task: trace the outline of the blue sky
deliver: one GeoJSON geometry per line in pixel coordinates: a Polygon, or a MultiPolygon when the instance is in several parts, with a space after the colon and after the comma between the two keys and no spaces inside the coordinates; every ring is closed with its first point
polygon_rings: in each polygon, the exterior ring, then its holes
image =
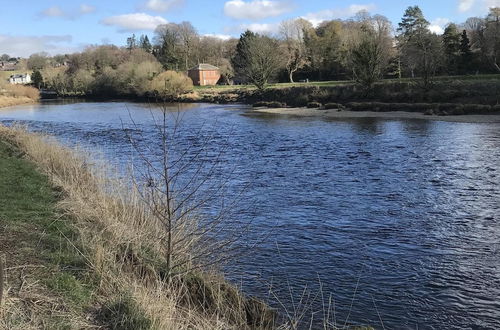
{"type": "Polygon", "coordinates": [[[160,23],[190,21],[201,35],[216,35],[222,37],[237,36],[244,30],[248,28],[257,32],[266,33],[274,33],[282,20],[303,17],[315,24],[323,20],[350,17],[362,8],[373,14],[381,14],[387,17],[396,25],[400,20],[406,7],[413,5],[419,5],[432,25],[433,30],[439,33],[448,22],[462,22],[469,16],[485,16],[489,7],[500,6],[500,0],[427,0],[423,1],[391,0],[342,1],[337,0],[150,0],[0,0],[2,15],[0,22],[0,53],[7,53],[14,56],[28,56],[32,53],[43,51],[53,54],[80,51],[87,45],[109,43],[123,45],[127,37],[133,33],[153,35],[154,28],[160,23]]]}

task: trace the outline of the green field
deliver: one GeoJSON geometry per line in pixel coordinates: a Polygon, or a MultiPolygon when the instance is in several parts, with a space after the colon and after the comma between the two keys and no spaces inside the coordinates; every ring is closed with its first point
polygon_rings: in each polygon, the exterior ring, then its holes
{"type": "MultiPolygon", "coordinates": [[[[308,83],[301,82],[289,83],[281,83],[269,84],[267,88],[278,88],[301,87],[308,86],[331,87],[353,83],[353,80],[341,80],[337,81],[311,81],[308,83]]],[[[481,75],[471,75],[449,76],[438,76],[433,79],[438,81],[455,80],[465,81],[476,80],[500,80],[500,74],[483,74],[481,75]]],[[[218,90],[216,91],[241,89],[255,89],[255,86],[251,85],[219,85],[215,86],[195,86],[195,90],[199,91],[218,90]]],[[[379,82],[395,82],[399,81],[404,82],[418,81],[418,78],[403,78],[401,79],[395,78],[393,79],[384,79],[379,82]]]]}

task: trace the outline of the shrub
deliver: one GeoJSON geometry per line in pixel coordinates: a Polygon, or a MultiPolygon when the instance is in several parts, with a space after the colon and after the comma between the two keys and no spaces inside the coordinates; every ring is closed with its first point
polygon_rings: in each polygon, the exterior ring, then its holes
{"type": "Polygon", "coordinates": [[[500,112],[500,104],[498,104],[493,106],[492,107],[492,112],[500,112]]]}
{"type": "Polygon", "coordinates": [[[178,97],[180,95],[189,92],[193,90],[193,84],[191,79],[184,74],[173,71],[167,71],[160,74],[153,79],[151,83],[151,89],[157,93],[161,97],[165,99],[178,97]]]}
{"type": "Polygon", "coordinates": [[[322,106],[321,103],[315,102],[310,102],[307,104],[307,108],[320,108],[322,106]]]}

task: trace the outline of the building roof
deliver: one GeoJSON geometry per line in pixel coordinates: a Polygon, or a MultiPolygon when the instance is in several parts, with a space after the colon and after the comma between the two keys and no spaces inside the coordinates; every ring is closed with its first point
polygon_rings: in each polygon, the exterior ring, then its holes
{"type": "Polygon", "coordinates": [[[29,75],[27,74],[14,74],[16,75],[11,75],[10,78],[15,78],[13,79],[18,78],[25,78],[29,75]]]}
{"type": "Polygon", "coordinates": [[[198,64],[198,65],[190,69],[189,71],[194,70],[202,71],[206,71],[219,70],[219,68],[215,66],[209,64],[201,63],[203,64],[198,64]]]}

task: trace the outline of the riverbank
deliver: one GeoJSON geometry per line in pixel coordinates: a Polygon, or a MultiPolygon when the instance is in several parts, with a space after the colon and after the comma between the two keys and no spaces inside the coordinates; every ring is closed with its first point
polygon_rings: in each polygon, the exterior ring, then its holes
{"type": "MultiPolygon", "coordinates": [[[[153,219],[136,191],[106,175],[97,162],[83,154],[63,147],[50,138],[28,132],[19,128],[8,128],[0,125],[0,214],[1,224],[0,246],[6,261],[0,322],[0,328],[14,329],[66,328],[159,329],[227,329],[272,328],[276,314],[260,301],[244,297],[239,290],[225,281],[220,273],[205,271],[189,271],[166,280],[161,225],[153,219]]],[[[197,243],[191,239],[187,246],[175,245],[185,253],[197,243]]]]}
{"type": "Polygon", "coordinates": [[[22,97],[2,96],[0,94],[0,109],[6,107],[8,107],[17,105],[30,104],[36,103],[38,101],[28,97],[22,97]]]}
{"type": "Polygon", "coordinates": [[[257,107],[248,113],[260,115],[272,115],[315,118],[336,119],[367,118],[403,119],[417,119],[454,122],[475,123],[500,123],[500,113],[488,114],[451,115],[444,116],[440,115],[426,114],[418,112],[395,111],[391,112],[359,111],[354,111],[331,109],[325,110],[306,108],[277,108],[257,107]]]}

